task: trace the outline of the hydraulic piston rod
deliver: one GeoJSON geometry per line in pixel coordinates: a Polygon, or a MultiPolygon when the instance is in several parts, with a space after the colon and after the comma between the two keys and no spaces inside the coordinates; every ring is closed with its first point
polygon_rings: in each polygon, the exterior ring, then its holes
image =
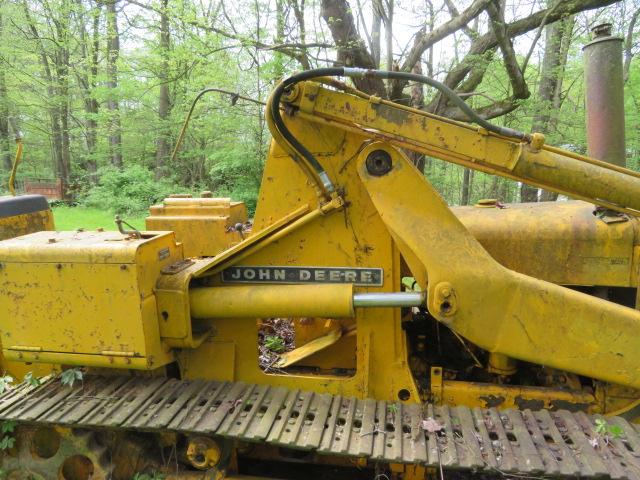
{"type": "Polygon", "coordinates": [[[353,295],[353,303],[354,307],[417,307],[425,304],[426,292],[395,292],[393,293],[358,293],[353,295]]]}
{"type": "Polygon", "coordinates": [[[277,317],[321,317],[326,318],[355,316],[354,308],[365,307],[407,307],[425,305],[425,296],[424,292],[354,293],[352,284],[317,284],[315,285],[261,285],[225,287],[210,287],[191,289],[190,294],[191,315],[195,318],[252,318],[277,317]]]}

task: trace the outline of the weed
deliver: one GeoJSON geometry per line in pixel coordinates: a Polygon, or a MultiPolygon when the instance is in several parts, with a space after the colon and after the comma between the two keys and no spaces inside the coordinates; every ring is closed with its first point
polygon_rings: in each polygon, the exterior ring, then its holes
{"type": "Polygon", "coordinates": [[[16,441],[15,437],[11,436],[4,436],[0,441],[0,450],[5,451],[14,447],[16,441]]]}
{"type": "Polygon", "coordinates": [[[607,436],[613,439],[621,438],[623,436],[624,432],[623,428],[617,425],[612,425],[608,423],[603,419],[597,418],[595,421],[595,432],[599,435],[603,436],[607,436]]]}
{"type": "Polygon", "coordinates": [[[4,392],[10,388],[11,388],[11,384],[14,382],[14,378],[9,375],[5,375],[0,377],[0,394],[4,393],[4,392]]]}
{"type": "Polygon", "coordinates": [[[264,339],[264,346],[269,350],[273,352],[280,353],[284,352],[286,347],[284,339],[278,336],[271,335],[267,335],[264,339]]]}
{"type": "Polygon", "coordinates": [[[30,385],[34,387],[40,386],[41,382],[39,378],[33,376],[33,372],[28,372],[24,377],[24,381],[30,385]]]}
{"type": "Polygon", "coordinates": [[[15,430],[16,422],[12,421],[5,421],[0,424],[0,433],[2,434],[2,438],[0,441],[0,450],[4,451],[10,449],[15,445],[16,439],[12,434],[15,430]]]}
{"type": "Polygon", "coordinates": [[[166,476],[157,472],[150,473],[152,474],[136,472],[132,478],[132,480],[164,480],[165,477],[166,476]]]}
{"type": "Polygon", "coordinates": [[[61,383],[70,387],[73,387],[75,381],[83,381],[83,373],[80,368],[72,368],[74,369],[69,369],[62,372],[61,377],[61,383]]]}

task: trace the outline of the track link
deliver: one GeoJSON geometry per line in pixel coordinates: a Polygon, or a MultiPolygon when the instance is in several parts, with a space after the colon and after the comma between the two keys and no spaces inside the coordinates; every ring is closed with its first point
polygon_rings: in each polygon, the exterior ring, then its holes
{"type": "Polygon", "coordinates": [[[415,463],[427,466],[511,474],[563,477],[572,476],[640,480],[640,436],[638,428],[620,417],[606,417],[607,425],[619,426],[623,435],[608,436],[598,433],[596,420],[602,417],[564,411],[519,411],[397,403],[330,395],[263,385],[197,380],[181,380],[156,377],[88,376],[81,382],[69,388],[53,377],[37,387],[23,384],[0,396],[0,420],[89,428],[108,428],[220,436],[250,442],[258,442],[330,455],[364,457],[374,462],[415,463]],[[423,421],[430,418],[436,421],[423,428],[423,421]]]}

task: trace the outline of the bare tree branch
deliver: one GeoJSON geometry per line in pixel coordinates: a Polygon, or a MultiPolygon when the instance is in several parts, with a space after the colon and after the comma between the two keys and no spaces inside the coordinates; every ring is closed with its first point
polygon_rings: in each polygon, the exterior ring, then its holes
{"type": "Polygon", "coordinates": [[[634,55],[632,50],[633,44],[633,35],[636,23],[640,14],[640,8],[634,11],[629,23],[624,41],[624,54],[623,77],[625,84],[629,77],[629,73],[630,69],[631,61],[634,55]]]}
{"type": "Polygon", "coordinates": [[[513,97],[520,99],[528,98],[530,95],[525,79],[518,63],[511,39],[507,35],[506,27],[503,14],[500,9],[492,2],[487,5],[487,11],[491,21],[491,25],[499,46],[502,52],[505,68],[508,74],[513,91],[513,97]]]}
{"type": "MultiPolygon", "coordinates": [[[[470,38],[468,39],[475,40],[478,36],[477,30],[471,27],[468,24],[462,27],[463,32],[470,38]]],[[[449,10],[451,17],[456,17],[460,16],[460,14],[452,0],[444,0],[448,10],[449,10]]]]}
{"type": "Polygon", "coordinates": [[[481,13],[486,7],[490,0],[474,0],[472,4],[463,12],[459,16],[451,18],[448,22],[429,32],[425,32],[415,43],[401,67],[401,71],[411,71],[414,65],[419,61],[423,54],[429,47],[445,38],[469,23],[473,19],[481,13]]]}
{"type": "MultiPolygon", "coordinates": [[[[202,30],[220,35],[224,37],[238,42],[238,47],[252,47],[260,50],[280,52],[300,62],[304,67],[308,68],[309,64],[305,62],[306,49],[315,48],[331,48],[334,46],[328,43],[318,42],[305,43],[302,34],[301,37],[302,42],[287,42],[279,44],[269,44],[255,40],[249,37],[223,30],[212,25],[207,25],[201,22],[193,20],[184,22],[187,24],[202,30]]],[[[162,13],[160,9],[152,5],[136,0],[125,0],[130,4],[132,4],[144,9],[160,14],[162,13]]]]}
{"type": "MultiPolygon", "coordinates": [[[[607,6],[616,2],[616,0],[570,0],[559,2],[557,6],[551,7],[552,12],[547,15],[549,9],[543,9],[525,18],[514,21],[506,26],[507,35],[511,38],[519,36],[539,27],[546,15],[546,24],[552,23],[561,19],[569,15],[584,11],[607,6]]],[[[449,72],[445,80],[445,84],[451,88],[455,88],[467,75],[472,70],[476,58],[499,44],[493,30],[478,38],[471,46],[468,53],[464,59],[449,72]]]]}
{"type": "MultiPolygon", "coordinates": [[[[337,63],[347,66],[356,66],[372,69],[377,67],[373,57],[368,51],[364,42],[357,31],[353,15],[346,0],[321,0],[321,14],[331,32],[337,48],[337,63]]],[[[358,89],[386,98],[386,92],[384,84],[381,79],[366,77],[354,81],[358,89]]]]}
{"type": "MultiPolygon", "coordinates": [[[[477,109],[476,112],[483,118],[488,119],[497,118],[513,111],[519,106],[518,99],[513,96],[511,96],[499,101],[495,101],[491,104],[477,109]]],[[[441,114],[447,117],[460,121],[467,121],[471,120],[456,107],[447,107],[441,114]]]]}

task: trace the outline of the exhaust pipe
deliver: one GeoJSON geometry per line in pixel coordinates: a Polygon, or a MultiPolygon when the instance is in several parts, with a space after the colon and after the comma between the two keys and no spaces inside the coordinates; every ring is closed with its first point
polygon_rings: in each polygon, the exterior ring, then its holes
{"type": "Polygon", "coordinates": [[[612,36],[612,24],[605,23],[596,26],[592,29],[593,40],[583,47],[585,66],[585,84],[587,147],[587,154],[597,159],[623,167],[626,163],[624,106],[622,48],[623,38],[612,36]]]}

